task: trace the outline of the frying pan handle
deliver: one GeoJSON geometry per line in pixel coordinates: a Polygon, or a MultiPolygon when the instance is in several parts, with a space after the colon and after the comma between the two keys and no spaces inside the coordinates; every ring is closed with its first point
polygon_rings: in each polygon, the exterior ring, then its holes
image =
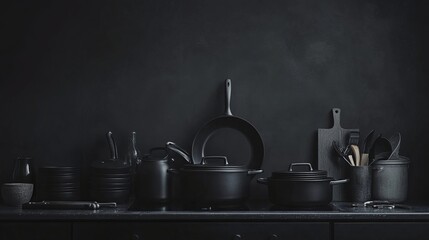
{"type": "Polygon", "coordinates": [[[229,164],[227,160],[227,157],[223,156],[205,156],[207,157],[203,157],[201,163],[201,165],[206,165],[208,164],[207,160],[211,159],[214,160],[212,159],[223,160],[224,162],[224,164],[225,166],[229,164]]]}
{"type": "Polygon", "coordinates": [[[225,114],[229,116],[233,116],[232,115],[230,104],[231,100],[232,84],[231,79],[226,79],[225,84],[226,93],[225,106],[225,114]]]}
{"type": "Polygon", "coordinates": [[[333,127],[335,128],[339,128],[341,127],[340,123],[340,119],[341,109],[337,108],[333,108],[332,110],[333,118],[333,123],[334,121],[333,127]]]}
{"type": "Polygon", "coordinates": [[[309,167],[309,170],[312,171],[313,171],[312,165],[309,163],[291,163],[289,166],[289,171],[293,172],[291,171],[293,171],[293,167],[296,166],[305,166],[309,167]]]}

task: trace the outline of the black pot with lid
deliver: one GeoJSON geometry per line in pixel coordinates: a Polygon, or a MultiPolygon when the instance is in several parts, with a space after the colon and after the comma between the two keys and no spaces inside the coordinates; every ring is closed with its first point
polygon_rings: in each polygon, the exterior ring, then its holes
{"type": "Polygon", "coordinates": [[[338,180],[333,180],[333,178],[327,176],[327,172],[323,170],[314,170],[310,163],[292,163],[289,167],[289,171],[281,171],[273,172],[271,177],[267,178],[259,178],[258,182],[262,184],[268,185],[269,197],[271,202],[276,205],[298,207],[315,207],[328,205],[332,200],[332,185],[334,185],[348,182],[348,179],[338,180]],[[307,167],[307,170],[294,170],[299,166],[307,167]]]}
{"type": "Polygon", "coordinates": [[[206,205],[211,205],[240,204],[248,198],[249,194],[249,186],[252,179],[255,175],[264,172],[259,169],[249,169],[245,166],[235,166],[230,164],[226,156],[204,156],[199,164],[193,164],[192,157],[184,150],[171,142],[167,142],[166,146],[169,151],[175,152],[176,156],[182,156],[182,163],[187,163],[178,168],[169,170],[176,181],[177,187],[172,189],[180,192],[176,195],[180,195],[180,200],[185,203],[189,204],[206,205]]]}

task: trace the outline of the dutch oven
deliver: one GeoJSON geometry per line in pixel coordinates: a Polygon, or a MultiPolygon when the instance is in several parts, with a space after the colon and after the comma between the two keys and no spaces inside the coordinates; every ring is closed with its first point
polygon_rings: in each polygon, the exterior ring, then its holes
{"type": "Polygon", "coordinates": [[[327,176],[327,172],[322,170],[313,170],[313,169],[310,163],[291,163],[288,171],[283,171],[273,172],[270,178],[260,178],[256,180],[260,183],[268,185],[269,197],[271,202],[276,205],[299,207],[312,207],[328,205],[332,200],[332,185],[348,182],[348,179],[336,180],[327,176]],[[300,166],[308,167],[308,170],[302,171],[295,170],[300,166]]]}
{"type": "Polygon", "coordinates": [[[252,179],[255,175],[263,172],[263,170],[251,170],[242,166],[233,166],[229,164],[225,156],[207,156],[202,158],[201,164],[186,164],[182,167],[178,169],[169,169],[170,172],[178,176],[180,183],[180,199],[187,204],[207,204],[211,205],[240,204],[248,198],[249,194],[249,186],[252,179]]]}

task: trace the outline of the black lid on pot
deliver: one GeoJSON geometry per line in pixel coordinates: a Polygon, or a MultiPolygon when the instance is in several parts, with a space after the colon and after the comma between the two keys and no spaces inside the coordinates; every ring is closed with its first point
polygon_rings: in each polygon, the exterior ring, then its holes
{"type": "Polygon", "coordinates": [[[242,166],[230,166],[227,160],[227,157],[223,156],[207,156],[202,158],[202,160],[200,164],[185,164],[182,170],[186,171],[190,170],[191,171],[244,171],[248,171],[248,169],[242,166]],[[214,163],[214,160],[221,161],[221,166],[219,163],[215,164],[213,163],[209,163],[209,161],[213,161],[214,163]]]}
{"type": "Polygon", "coordinates": [[[169,153],[168,153],[166,148],[164,147],[154,147],[149,150],[149,154],[147,154],[143,155],[142,160],[145,161],[164,161],[168,160],[169,153]]]}
{"type": "Polygon", "coordinates": [[[383,159],[375,160],[373,163],[373,165],[406,165],[410,164],[410,159],[407,157],[403,156],[399,156],[399,158],[397,159],[383,159]]]}
{"type": "Polygon", "coordinates": [[[273,172],[271,178],[274,179],[289,179],[294,178],[294,179],[298,178],[299,179],[306,179],[310,180],[315,179],[327,178],[327,171],[321,170],[313,170],[313,169],[310,163],[293,163],[289,165],[289,167],[288,171],[279,171],[273,172]],[[297,165],[298,166],[305,166],[309,169],[305,171],[301,170],[296,170],[297,165]]]}

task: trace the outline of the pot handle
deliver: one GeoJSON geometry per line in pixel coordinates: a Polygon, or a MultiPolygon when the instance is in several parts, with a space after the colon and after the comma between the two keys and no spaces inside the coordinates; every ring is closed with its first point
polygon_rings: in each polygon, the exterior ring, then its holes
{"type": "Polygon", "coordinates": [[[261,169],[257,170],[249,170],[247,174],[250,175],[254,175],[262,173],[264,171],[261,169]]]}
{"type": "Polygon", "coordinates": [[[167,170],[168,173],[178,174],[180,171],[176,169],[170,168],[168,169],[167,170]]]}
{"type": "Polygon", "coordinates": [[[166,149],[170,150],[178,154],[189,163],[192,164],[193,164],[192,158],[191,157],[188,152],[187,152],[182,148],[178,146],[178,145],[173,142],[167,142],[166,145],[166,149]]]}
{"type": "Polygon", "coordinates": [[[268,183],[268,178],[258,178],[257,181],[258,183],[267,185],[268,183]]]}
{"type": "Polygon", "coordinates": [[[312,171],[313,171],[312,165],[309,163],[291,163],[289,166],[289,171],[293,172],[291,171],[293,171],[293,167],[296,166],[305,166],[309,167],[309,170],[312,171]]]}
{"type": "Polygon", "coordinates": [[[343,179],[339,180],[336,180],[330,181],[330,185],[334,185],[341,184],[349,182],[349,179],[343,179]]]}
{"type": "Polygon", "coordinates": [[[213,159],[219,160],[223,160],[224,162],[224,166],[229,165],[228,160],[227,162],[227,157],[225,156],[206,156],[202,158],[201,165],[206,165],[209,163],[206,161],[210,159],[215,160],[213,159]]]}

